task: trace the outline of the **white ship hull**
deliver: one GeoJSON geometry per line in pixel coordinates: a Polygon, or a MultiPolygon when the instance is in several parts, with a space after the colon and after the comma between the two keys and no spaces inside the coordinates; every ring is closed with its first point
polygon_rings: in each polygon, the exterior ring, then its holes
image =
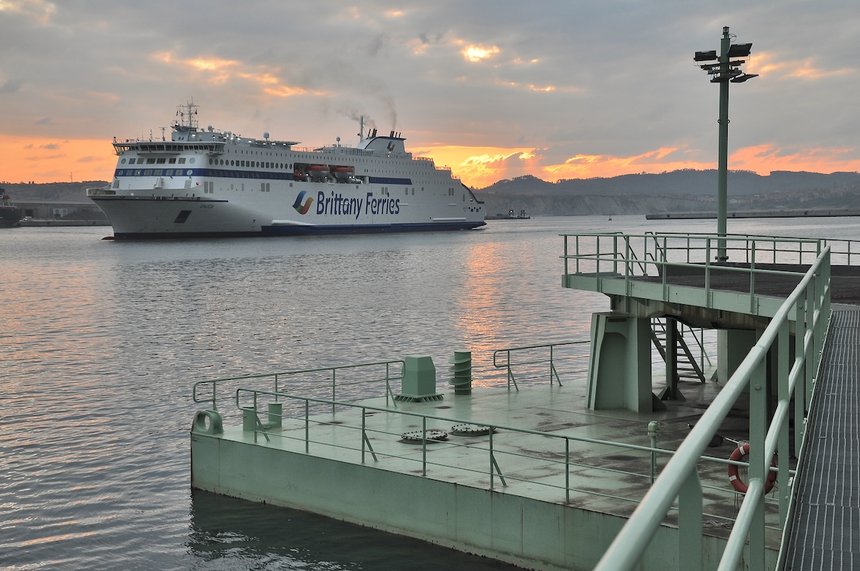
{"type": "Polygon", "coordinates": [[[405,151],[403,139],[393,133],[386,138],[371,131],[356,148],[337,145],[314,150],[295,149],[295,143],[262,139],[246,139],[215,130],[201,131],[192,124],[175,126],[172,141],[130,141],[113,143],[119,158],[110,188],[88,190],[88,196],[107,214],[117,239],[180,237],[319,234],[473,229],[484,225],[484,205],[446,169],[437,169],[431,160],[413,157],[405,151]]]}

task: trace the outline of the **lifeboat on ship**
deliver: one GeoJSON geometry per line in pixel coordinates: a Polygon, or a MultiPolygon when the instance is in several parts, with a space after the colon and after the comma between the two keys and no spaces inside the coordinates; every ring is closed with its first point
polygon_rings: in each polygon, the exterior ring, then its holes
{"type": "Polygon", "coordinates": [[[331,172],[328,165],[310,165],[307,169],[307,174],[311,180],[320,180],[327,179],[330,175],[331,172]]]}
{"type": "Polygon", "coordinates": [[[338,182],[347,182],[354,177],[354,167],[348,166],[335,166],[332,170],[333,173],[338,182]]]}

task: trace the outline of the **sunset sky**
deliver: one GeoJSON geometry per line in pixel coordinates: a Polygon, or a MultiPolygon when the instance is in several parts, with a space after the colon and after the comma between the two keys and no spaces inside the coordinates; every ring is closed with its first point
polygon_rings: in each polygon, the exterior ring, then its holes
{"type": "Polygon", "coordinates": [[[356,142],[359,114],[382,131],[401,130],[409,150],[448,166],[468,185],[481,188],[501,179],[529,174],[548,180],[716,167],[718,89],[692,61],[693,51],[718,49],[723,25],[729,25],[737,43],[754,43],[745,71],[761,77],[731,87],[730,168],[767,173],[773,170],[860,171],[860,56],[860,9],[855,1],[686,2],[681,0],[519,2],[423,0],[419,2],[261,1],[0,0],[0,182],[108,180],[114,171],[113,138],[160,138],[173,121],[176,106],[192,98],[200,106],[199,123],[243,135],[300,141],[305,146],[356,142]]]}

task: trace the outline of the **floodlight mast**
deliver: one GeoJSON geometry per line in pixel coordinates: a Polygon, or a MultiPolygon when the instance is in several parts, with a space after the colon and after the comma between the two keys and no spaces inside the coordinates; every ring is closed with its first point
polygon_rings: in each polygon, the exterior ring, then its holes
{"type": "Polygon", "coordinates": [[[712,62],[717,59],[717,63],[704,63],[699,66],[710,75],[712,83],[720,83],[719,116],[718,187],[718,201],[717,232],[718,236],[717,261],[726,261],[728,257],[726,250],[727,218],[727,182],[728,160],[728,116],[729,82],[740,83],[757,76],[757,74],[747,74],[741,71],[740,67],[746,60],[733,58],[749,57],[752,44],[732,44],[728,26],[724,26],[721,41],[720,55],[716,56],[716,50],[694,53],[694,62],[712,62]]]}

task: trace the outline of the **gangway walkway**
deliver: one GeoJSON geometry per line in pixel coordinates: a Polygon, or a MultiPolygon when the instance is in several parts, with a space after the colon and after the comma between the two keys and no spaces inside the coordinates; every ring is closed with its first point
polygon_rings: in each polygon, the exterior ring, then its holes
{"type": "Polygon", "coordinates": [[[798,469],[794,515],[784,548],[782,569],[787,571],[860,569],[860,307],[835,307],[808,422],[807,443],[804,447],[798,469]]]}

